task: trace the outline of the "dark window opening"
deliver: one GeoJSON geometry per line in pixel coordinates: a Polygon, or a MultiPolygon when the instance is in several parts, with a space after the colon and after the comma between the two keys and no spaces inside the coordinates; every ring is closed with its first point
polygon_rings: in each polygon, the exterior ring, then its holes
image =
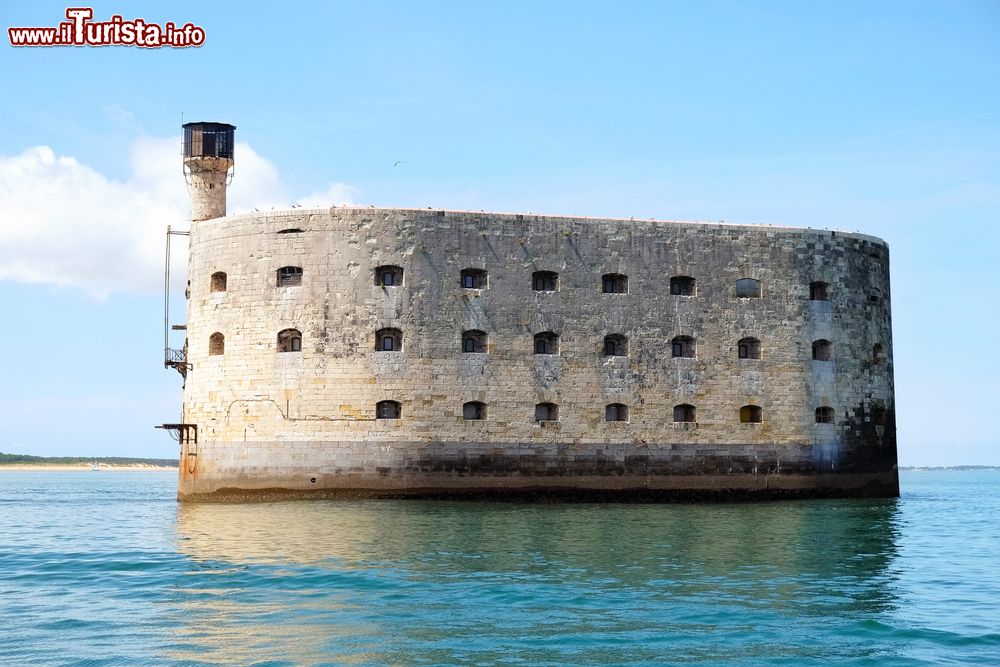
{"type": "Polygon", "coordinates": [[[761,290],[761,282],[758,280],[750,278],[736,280],[736,296],[739,298],[760,298],[762,293],[761,290]]]}
{"type": "Polygon", "coordinates": [[[885,426],[887,412],[883,405],[873,405],[871,408],[871,422],[879,426],[885,426]]]}
{"type": "Polygon", "coordinates": [[[376,404],[376,419],[400,419],[401,413],[401,404],[396,401],[381,401],[376,404]]]}
{"type": "Polygon", "coordinates": [[[301,285],[303,270],[301,267],[286,266],[277,270],[277,286],[281,287],[296,286],[301,285]]]}
{"type": "Polygon", "coordinates": [[[469,330],[462,333],[462,353],[486,353],[488,340],[486,332],[478,330],[469,330]]]}
{"type": "Polygon", "coordinates": [[[384,265],[376,268],[375,273],[375,285],[386,287],[402,286],[403,282],[403,268],[393,265],[384,265]]]}
{"type": "Polygon", "coordinates": [[[466,420],[486,420],[487,408],[485,403],[475,401],[463,403],[463,418],[466,420]]]}
{"type": "Polygon", "coordinates": [[[628,421],[629,413],[628,406],[618,403],[611,404],[608,404],[605,409],[605,420],[609,422],[624,422],[628,421]]]}
{"type": "Polygon", "coordinates": [[[376,333],[375,350],[387,352],[398,352],[402,351],[402,331],[393,328],[379,329],[376,333]]]}
{"type": "Polygon", "coordinates": [[[689,404],[680,404],[673,407],[673,421],[676,423],[692,423],[696,422],[696,412],[695,407],[689,404]]]}
{"type": "Polygon", "coordinates": [[[761,345],[759,340],[753,337],[746,337],[738,341],[738,358],[743,359],[761,359],[761,345]]]}
{"type": "Polygon", "coordinates": [[[216,134],[207,132],[202,134],[202,149],[205,155],[215,155],[216,151],[216,134]]]}
{"type": "Polygon", "coordinates": [[[534,336],[534,354],[555,355],[559,353],[559,339],[558,335],[552,332],[542,332],[534,336]]]}
{"type": "Polygon", "coordinates": [[[213,356],[218,355],[224,355],[224,334],[217,332],[211,335],[209,339],[209,355],[213,356]]]}
{"type": "Polygon", "coordinates": [[[211,292],[225,292],[227,289],[227,274],[224,272],[216,272],[211,275],[210,282],[210,288],[211,292]]]}
{"type": "Polygon", "coordinates": [[[832,345],[830,341],[822,339],[812,342],[812,356],[813,360],[822,361],[832,361],[832,345]]]}
{"type": "Polygon", "coordinates": [[[279,332],[277,338],[277,352],[300,352],[302,348],[302,336],[299,330],[295,329],[286,329],[279,332]]]}
{"type": "Polygon", "coordinates": [[[876,344],[873,346],[872,357],[872,362],[877,365],[885,362],[885,357],[883,347],[881,344],[876,344]]]}
{"type": "Polygon", "coordinates": [[[487,271],[481,269],[468,268],[461,270],[460,277],[460,283],[462,288],[469,289],[485,289],[488,284],[488,275],[487,271]]]}
{"type": "Polygon", "coordinates": [[[285,234],[302,233],[303,230],[300,228],[288,228],[277,231],[278,234],[285,234]]]}
{"type": "Polygon", "coordinates": [[[602,293],[628,293],[628,280],[627,276],[620,274],[605,274],[602,278],[602,293]]]}
{"type": "Polygon", "coordinates": [[[687,296],[694,296],[695,292],[695,278],[684,276],[675,276],[670,279],[670,292],[672,295],[687,296]]]}
{"type": "Polygon", "coordinates": [[[558,421],[558,406],[554,403],[538,403],[535,407],[535,421],[558,421]]]}
{"type": "Polygon", "coordinates": [[[558,286],[558,274],[550,271],[537,271],[532,274],[532,286],[534,291],[556,291],[558,286]]]}
{"type": "Polygon", "coordinates": [[[762,410],[759,406],[753,405],[747,405],[740,408],[740,423],[762,423],[762,410]]]}
{"type": "Polygon", "coordinates": [[[832,407],[823,406],[815,409],[815,423],[834,423],[834,411],[832,407]]]}
{"type": "Polygon", "coordinates": [[[810,300],[818,300],[825,301],[830,300],[830,287],[829,283],[819,281],[810,283],[810,300]]]}
{"type": "Polygon", "coordinates": [[[672,348],[672,357],[682,357],[691,358],[695,357],[696,349],[694,338],[687,336],[677,336],[671,340],[672,348]]]}
{"type": "Polygon", "coordinates": [[[628,340],[625,336],[618,334],[613,334],[605,337],[604,342],[604,356],[628,356],[628,340]]]}

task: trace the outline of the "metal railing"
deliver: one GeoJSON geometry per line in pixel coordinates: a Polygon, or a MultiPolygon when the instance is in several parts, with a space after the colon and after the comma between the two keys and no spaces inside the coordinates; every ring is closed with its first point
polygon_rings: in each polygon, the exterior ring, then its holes
{"type": "Polygon", "coordinates": [[[165,353],[164,362],[165,366],[168,366],[187,363],[186,358],[186,349],[181,349],[165,348],[165,353]]]}

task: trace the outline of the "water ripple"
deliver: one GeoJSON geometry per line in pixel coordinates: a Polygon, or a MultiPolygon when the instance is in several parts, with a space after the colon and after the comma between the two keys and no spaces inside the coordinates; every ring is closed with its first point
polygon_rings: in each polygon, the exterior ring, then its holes
{"type": "Polygon", "coordinates": [[[181,506],[173,502],[174,474],[0,473],[0,611],[6,626],[0,637],[0,663],[15,665],[665,665],[995,665],[1000,654],[1000,581],[994,556],[1000,543],[1000,473],[984,472],[904,473],[901,500],[839,500],[737,505],[537,505],[377,501],[181,506]]]}

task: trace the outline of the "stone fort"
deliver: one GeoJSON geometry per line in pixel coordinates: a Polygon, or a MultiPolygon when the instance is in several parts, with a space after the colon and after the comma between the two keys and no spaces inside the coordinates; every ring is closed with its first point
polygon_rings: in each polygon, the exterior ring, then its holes
{"type": "Polygon", "coordinates": [[[454,497],[655,500],[814,496],[897,496],[896,454],[888,247],[882,240],[861,234],[802,228],[365,207],[305,209],[226,216],[226,187],[233,163],[233,125],[189,122],[185,129],[185,168],[192,200],[187,299],[184,348],[165,347],[166,363],[184,374],[181,422],[162,425],[180,439],[179,499],[199,501],[305,497],[454,497]]]}

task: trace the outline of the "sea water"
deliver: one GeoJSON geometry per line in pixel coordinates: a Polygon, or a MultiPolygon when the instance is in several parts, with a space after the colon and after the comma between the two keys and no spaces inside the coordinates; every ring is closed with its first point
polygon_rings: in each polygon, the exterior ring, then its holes
{"type": "Polygon", "coordinates": [[[740,504],[505,504],[416,501],[318,501],[233,505],[181,505],[174,502],[175,472],[0,472],[0,664],[14,665],[1000,665],[1000,471],[903,471],[901,499],[789,501],[740,504]]]}

